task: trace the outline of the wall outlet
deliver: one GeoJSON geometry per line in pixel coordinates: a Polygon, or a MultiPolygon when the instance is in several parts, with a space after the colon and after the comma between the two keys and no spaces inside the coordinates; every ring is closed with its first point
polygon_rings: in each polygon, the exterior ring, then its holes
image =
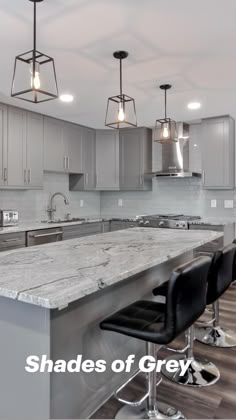
{"type": "Polygon", "coordinates": [[[216,208],[217,206],[217,200],[213,199],[211,201],[211,208],[216,208]]]}
{"type": "Polygon", "coordinates": [[[81,199],[80,202],[80,207],[84,207],[84,200],[81,199]]]}
{"type": "Polygon", "coordinates": [[[118,199],[118,206],[121,207],[123,206],[123,199],[118,199]]]}
{"type": "Polygon", "coordinates": [[[232,200],[224,200],[224,208],[234,208],[234,201],[232,200]]]}

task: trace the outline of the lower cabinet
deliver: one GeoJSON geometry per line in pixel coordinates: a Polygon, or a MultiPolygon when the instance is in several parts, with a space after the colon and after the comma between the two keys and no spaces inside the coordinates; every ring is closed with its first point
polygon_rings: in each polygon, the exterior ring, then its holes
{"type": "Polygon", "coordinates": [[[67,240],[81,237],[88,236],[96,234],[103,233],[103,224],[100,222],[96,223],[91,223],[79,225],[67,226],[63,227],[63,240],[67,240]]]}
{"type": "Polygon", "coordinates": [[[137,227],[137,223],[136,222],[122,221],[111,221],[110,224],[110,231],[114,231],[128,229],[130,228],[137,227]]]}
{"type": "Polygon", "coordinates": [[[1,234],[0,237],[0,251],[5,251],[20,248],[22,248],[26,246],[26,236],[25,232],[18,232],[20,233],[15,233],[1,234]]]}

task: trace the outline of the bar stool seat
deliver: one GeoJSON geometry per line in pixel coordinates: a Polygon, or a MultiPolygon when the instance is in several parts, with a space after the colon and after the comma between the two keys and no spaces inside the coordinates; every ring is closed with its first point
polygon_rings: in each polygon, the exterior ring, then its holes
{"type": "MultiPolygon", "coordinates": [[[[161,303],[150,301],[142,300],[135,302],[112,315],[100,323],[101,329],[111,331],[145,341],[147,345],[147,354],[156,359],[157,351],[156,345],[165,345],[169,343],[194,323],[205,310],[206,302],[206,285],[207,277],[211,261],[209,257],[200,257],[193,260],[188,263],[178,267],[172,272],[169,282],[166,303],[161,303]]],[[[124,402],[129,406],[124,406],[118,414],[116,418],[130,418],[181,419],[185,418],[180,411],[168,405],[162,403],[156,402],[156,393],[157,375],[155,369],[148,373],[147,390],[146,396],[139,401],[134,403],[119,399],[118,394],[119,390],[124,389],[124,385],[115,393],[119,401],[124,402]],[[146,410],[142,405],[138,408],[140,402],[147,401],[146,410]]]]}

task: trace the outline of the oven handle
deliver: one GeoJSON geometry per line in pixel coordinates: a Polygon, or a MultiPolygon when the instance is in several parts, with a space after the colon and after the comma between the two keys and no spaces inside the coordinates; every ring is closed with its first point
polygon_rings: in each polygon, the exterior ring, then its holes
{"type": "Polygon", "coordinates": [[[62,232],[53,232],[51,233],[39,234],[33,235],[29,235],[30,237],[35,238],[39,238],[51,236],[55,236],[62,235],[62,232]]]}

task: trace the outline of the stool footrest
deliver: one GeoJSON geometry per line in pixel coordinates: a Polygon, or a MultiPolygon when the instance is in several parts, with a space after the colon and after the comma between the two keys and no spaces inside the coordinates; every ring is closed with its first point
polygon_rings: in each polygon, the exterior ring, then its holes
{"type": "Polygon", "coordinates": [[[191,346],[187,345],[182,349],[177,349],[166,347],[165,348],[170,351],[176,353],[182,354],[186,353],[186,352],[190,347],[191,346]]]}
{"type": "MultiPolygon", "coordinates": [[[[136,376],[141,373],[141,370],[137,370],[125,383],[121,385],[121,387],[116,390],[114,394],[115,398],[121,403],[134,407],[138,407],[139,406],[148,398],[149,394],[149,392],[146,393],[140,400],[136,401],[129,401],[122,398],[118,395],[136,376]]],[[[156,384],[156,386],[160,386],[158,385],[162,382],[162,378],[160,378],[156,384]]]]}

